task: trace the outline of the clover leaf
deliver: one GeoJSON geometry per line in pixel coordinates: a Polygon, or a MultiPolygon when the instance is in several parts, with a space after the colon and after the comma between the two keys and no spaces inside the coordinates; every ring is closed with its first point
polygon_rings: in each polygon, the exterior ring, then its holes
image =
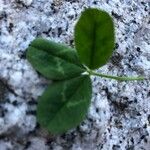
{"type": "Polygon", "coordinates": [[[39,98],[38,105],[37,114],[38,120],[41,125],[46,128],[52,133],[62,133],[68,130],[68,129],[76,127],[85,117],[86,114],[90,103],[92,90],[91,89],[91,81],[88,75],[83,75],[78,77],[68,80],[57,82],[49,86],[42,96],[39,98]]]}
{"type": "Polygon", "coordinates": [[[85,70],[82,64],[81,64],[77,54],[75,50],[66,46],[50,41],[41,38],[37,38],[32,42],[27,50],[27,58],[34,68],[39,72],[46,77],[50,79],[57,80],[67,79],[70,78],[75,77],[79,75],[83,72],[85,71],[85,70]]]}
{"type": "Polygon", "coordinates": [[[109,15],[109,14],[103,11],[101,11],[97,9],[86,9],[82,14],[78,22],[75,27],[75,43],[77,51],[82,62],[86,65],[91,69],[96,69],[104,65],[108,62],[108,60],[112,54],[114,46],[114,27],[112,19],[109,15]]]}
{"type": "Polygon", "coordinates": [[[27,50],[27,58],[34,68],[44,76],[48,78],[48,79],[57,80],[57,81],[50,85],[48,87],[41,97],[40,96],[38,100],[37,115],[37,119],[41,126],[42,126],[52,133],[56,134],[63,133],[72,128],[76,127],[85,117],[89,106],[92,93],[92,89],[90,76],[92,75],[111,79],[115,79],[121,81],[143,80],[145,77],[121,77],[109,75],[98,73],[90,69],[96,69],[106,64],[108,60],[112,54],[114,46],[114,27],[113,22],[109,14],[103,11],[96,9],[89,8],[84,11],[81,16],[75,27],[75,44],[77,51],[74,49],[64,45],[50,41],[40,38],[35,39],[29,46],[27,50]]]}

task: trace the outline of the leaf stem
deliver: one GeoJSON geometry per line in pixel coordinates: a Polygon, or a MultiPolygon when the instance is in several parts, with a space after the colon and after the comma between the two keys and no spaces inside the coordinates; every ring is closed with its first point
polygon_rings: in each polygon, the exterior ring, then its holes
{"type": "Polygon", "coordinates": [[[118,76],[115,76],[103,74],[95,72],[89,69],[87,69],[87,73],[88,71],[89,75],[93,75],[101,77],[110,78],[108,79],[113,79],[121,81],[130,81],[139,80],[143,80],[146,78],[141,76],[136,77],[132,77],[120,76],[122,77],[118,76]]]}

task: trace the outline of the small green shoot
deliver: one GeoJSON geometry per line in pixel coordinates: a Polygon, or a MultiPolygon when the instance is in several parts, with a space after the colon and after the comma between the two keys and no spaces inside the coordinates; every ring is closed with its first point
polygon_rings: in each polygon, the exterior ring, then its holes
{"type": "Polygon", "coordinates": [[[40,38],[35,39],[30,45],[27,51],[27,58],[34,68],[40,73],[47,78],[51,80],[58,81],[48,86],[48,87],[41,97],[39,97],[37,111],[37,119],[40,124],[49,131],[54,134],[58,134],[63,133],[72,128],[76,127],[85,117],[89,107],[92,93],[92,88],[90,76],[92,75],[97,76],[104,77],[121,81],[143,80],[143,77],[121,77],[102,74],[93,71],[93,69],[97,69],[107,63],[113,52],[115,40],[114,29],[114,25],[112,19],[107,12],[96,9],[89,8],[84,11],[81,16],[75,27],[75,46],[76,50],[67,46],[50,41],[40,38]]]}

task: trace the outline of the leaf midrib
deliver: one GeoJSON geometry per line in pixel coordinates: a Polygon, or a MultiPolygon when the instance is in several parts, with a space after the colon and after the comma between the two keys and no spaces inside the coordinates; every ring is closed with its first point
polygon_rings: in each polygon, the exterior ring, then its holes
{"type": "Polygon", "coordinates": [[[93,29],[92,32],[93,30],[92,39],[92,43],[90,51],[90,57],[91,55],[90,64],[91,68],[92,67],[94,63],[94,59],[96,44],[95,46],[96,41],[95,43],[96,38],[95,34],[96,36],[96,26],[97,28],[96,23],[94,19],[93,23],[94,21],[93,25],[93,29]]]}

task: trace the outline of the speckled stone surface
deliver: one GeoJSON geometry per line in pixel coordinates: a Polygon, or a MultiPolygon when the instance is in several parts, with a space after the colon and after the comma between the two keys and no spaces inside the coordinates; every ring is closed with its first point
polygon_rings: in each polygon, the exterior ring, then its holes
{"type": "Polygon", "coordinates": [[[41,95],[47,85],[48,81],[38,74],[31,66],[26,59],[25,55],[26,49],[32,40],[39,36],[66,44],[72,46],[74,45],[73,38],[73,28],[81,13],[86,7],[93,7],[105,10],[112,15],[115,23],[116,37],[116,50],[113,55],[108,64],[98,70],[106,74],[121,75],[143,75],[150,78],[150,4],[149,0],[60,0],[0,0],[0,88],[6,93],[0,92],[0,150],[150,150],[150,81],[121,82],[97,77],[92,77],[93,83],[93,98],[86,119],[77,128],[67,132],[67,133],[59,136],[55,136],[48,133],[37,124],[35,114],[36,116],[37,97],[41,95]]]}

